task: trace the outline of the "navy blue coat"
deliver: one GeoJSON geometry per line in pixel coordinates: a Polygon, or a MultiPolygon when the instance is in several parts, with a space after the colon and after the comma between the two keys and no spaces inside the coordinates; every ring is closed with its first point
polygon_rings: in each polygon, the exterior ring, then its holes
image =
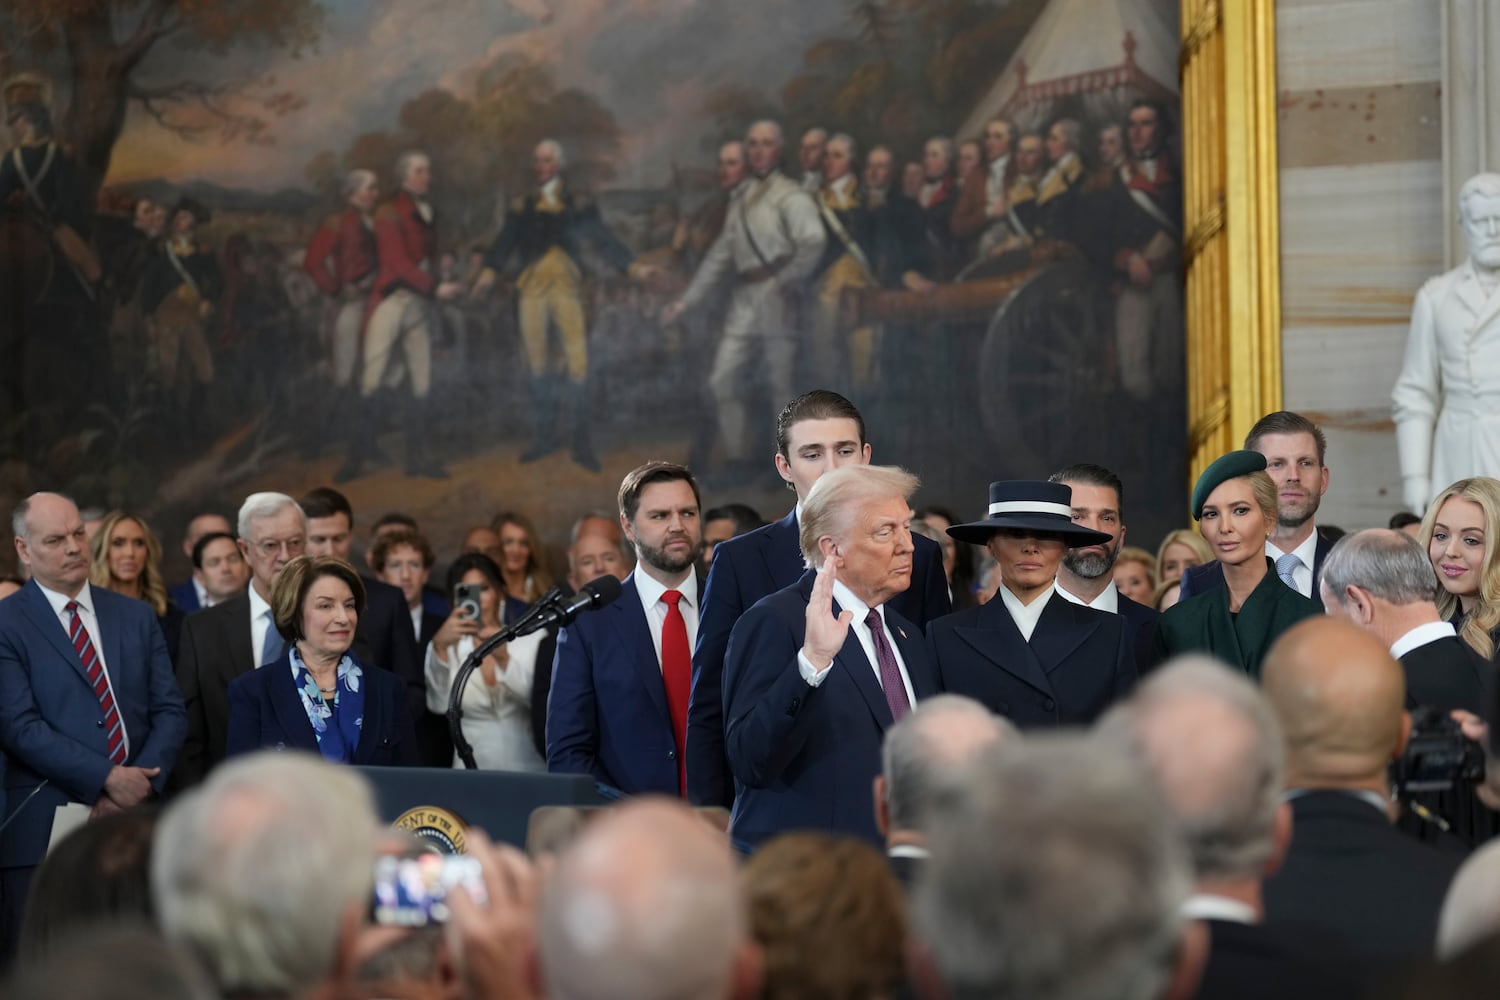
{"type": "MultiPolygon", "coordinates": [[[[811,687],[802,678],[796,658],[804,639],[807,607],[817,572],[808,570],[797,583],[763,599],[743,615],[732,631],[724,669],[725,742],[736,791],[731,827],[732,836],[751,845],[791,830],[813,830],[852,835],[880,844],[872,803],[872,781],[879,772],[882,739],[894,720],[874,668],[851,632],[820,687],[811,687]]],[[[887,604],[886,629],[904,661],[917,701],[939,692],[919,629],[887,604]]]]}
{"type": "MultiPolygon", "coordinates": [[[[725,753],[725,721],[723,713],[723,673],[731,632],[742,615],[760,599],[798,582],[806,569],[800,547],[796,509],[779,521],[719,544],[708,577],[693,660],[693,681],[687,728],[687,772],[689,800],[699,805],[731,805],[735,792],[725,753]]],[[[923,536],[915,535],[910,588],[889,602],[905,620],[921,627],[952,610],[938,544],[923,536]]]]}
{"type": "Polygon", "coordinates": [[[1154,665],[1153,654],[1154,634],[1156,623],[1161,613],[1150,607],[1131,600],[1123,594],[1117,594],[1117,613],[1125,618],[1138,673],[1145,675],[1154,665]]]}
{"type": "Polygon", "coordinates": [[[960,611],[930,624],[927,640],[942,691],[971,697],[1022,727],[1089,724],[1134,686],[1137,676],[1127,618],[1077,605],[1056,594],[1050,596],[1028,643],[999,595],[984,605],[960,611]]]}
{"type": "MultiPolygon", "coordinates": [[[[295,749],[318,753],[317,736],[308,718],[291,672],[289,647],[277,661],[235,678],[228,686],[229,713],[225,752],[227,757],[263,749],[295,749]]],[[[353,763],[360,765],[416,766],[421,762],[403,681],[390,672],[361,665],[365,701],[363,721],[353,763]]]]}
{"type": "Polygon", "coordinates": [[[679,774],[676,744],[660,665],[633,574],[623,582],[620,597],[604,608],[583,614],[558,633],[545,728],[549,772],[593,775],[595,780],[627,794],[655,793],[678,796],[679,774]]]}
{"type": "Polygon", "coordinates": [[[168,590],[168,596],[187,615],[202,609],[192,577],[168,590]]]}

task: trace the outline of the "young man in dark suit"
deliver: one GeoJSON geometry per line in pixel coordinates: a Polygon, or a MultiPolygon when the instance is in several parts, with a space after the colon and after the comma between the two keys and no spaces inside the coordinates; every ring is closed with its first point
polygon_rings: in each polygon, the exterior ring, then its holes
{"type": "Polygon", "coordinates": [[[1112,536],[1112,543],[1069,548],[1063,557],[1057,576],[1057,593],[1071,602],[1122,616],[1127,620],[1138,671],[1145,672],[1151,659],[1152,635],[1159,612],[1136,602],[1120,593],[1113,580],[1113,569],[1126,535],[1123,507],[1124,488],[1122,480],[1108,469],[1095,464],[1081,463],[1065,467],[1049,477],[1049,482],[1067,485],[1072,492],[1071,508],[1074,523],[1112,536]]]}
{"type": "MultiPolygon", "coordinates": [[[[688,749],[689,798],[697,805],[731,805],[735,793],[725,753],[725,724],[722,680],[729,637],[738,619],[761,598],[798,582],[805,569],[799,541],[799,510],[816,481],[829,470],[851,464],[868,464],[872,453],[861,414],[848,399],[829,390],[815,390],[791,400],[777,418],[775,465],[780,476],[796,494],[797,506],[780,520],[722,543],[716,549],[704,599],[703,618],[693,658],[693,695],[690,709],[688,749]]],[[[920,628],[951,610],[940,547],[930,539],[915,536],[910,586],[894,598],[896,610],[920,628]]]]}
{"type": "Polygon", "coordinates": [[[914,562],[908,498],[916,491],[917,478],[895,467],[851,465],[829,471],[810,491],[801,506],[800,547],[807,569],[799,581],[756,603],[733,628],[724,670],[725,741],[736,791],[730,832],[751,846],[787,830],[818,830],[881,842],[867,794],[879,769],[882,735],[920,700],[938,692],[919,629],[894,608],[894,598],[910,586],[914,562]]]}
{"type": "MultiPolygon", "coordinates": [[[[1321,428],[1304,416],[1288,411],[1280,411],[1261,417],[1246,436],[1243,448],[1262,453],[1267,459],[1266,470],[1278,488],[1278,523],[1266,546],[1266,554],[1276,563],[1278,576],[1304,596],[1321,603],[1319,580],[1323,563],[1337,538],[1337,534],[1317,526],[1314,518],[1329,484],[1329,471],[1325,463],[1326,438],[1321,428]]],[[[1222,570],[1216,561],[1187,569],[1182,576],[1179,601],[1223,583],[1222,570]]]]}
{"type": "Polygon", "coordinates": [[[4,781],[5,828],[0,837],[0,901],[4,917],[0,939],[7,954],[13,948],[35,868],[47,851],[56,808],[70,802],[89,804],[94,818],[135,807],[163,791],[186,730],[183,702],[174,679],[165,639],[149,606],[88,583],[89,558],[83,522],[73,501],[54,493],[38,493],[21,502],[13,517],[16,552],[32,578],[21,590],[0,604],[0,745],[5,750],[4,781]]]}
{"type": "Polygon", "coordinates": [[[655,793],[676,796],[685,794],[684,744],[691,673],[691,643],[699,627],[701,594],[695,567],[702,545],[698,486],[686,467],[653,461],[628,473],[617,496],[621,523],[637,555],[637,568],[625,581],[619,598],[599,611],[582,616],[559,632],[546,720],[547,765],[551,772],[589,774],[601,783],[628,794],[655,793]]]}
{"type": "Polygon", "coordinates": [[[987,546],[999,566],[1001,585],[990,602],[931,622],[926,637],[942,691],[970,696],[1022,727],[1088,724],[1133,687],[1137,676],[1127,619],[1069,601],[1055,593],[1059,567],[1067,548],[1109,544],[1112,536],[1074,523],[1071,490],[1063,484],[1027,481],[991,483],[989,516],[981,521],[949,527],[949,534],[958,540],[987,546]]]}

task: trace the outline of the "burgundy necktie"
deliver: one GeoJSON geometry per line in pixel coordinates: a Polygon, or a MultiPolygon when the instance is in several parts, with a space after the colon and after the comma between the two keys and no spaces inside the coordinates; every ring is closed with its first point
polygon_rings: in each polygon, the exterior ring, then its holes
{"type": "Polygon", "coordinates": [[[893,650],[886,635],[881,616],[877,609],[870,609],[864,621],[871,633],[876,652],[881,684],[894,721],[898,722],[912,711],[901,673],[893,650]]]}
{"type": "Polygon", "coordinates": [[[123,765],[127,758],[124,729],[107,676],[79,612],[79,604],[75,601],[69,601],[64,608],[70,613],[69,636],[84,668],[89,682],[99,700],[103,713],[108,745],[108,755],[115,764],[123,765]]]}
{"type": "Polygon", "coordinates": [[[661,596],[667,607],[662,633],[661,656],[663,683],[675,738],[679,775],[679,795],[686,795],[685,742],[687,714],[691,684],[691,655],[685,620],[679,607],[683,594],[676,590],[668,590],[661,596]]]}

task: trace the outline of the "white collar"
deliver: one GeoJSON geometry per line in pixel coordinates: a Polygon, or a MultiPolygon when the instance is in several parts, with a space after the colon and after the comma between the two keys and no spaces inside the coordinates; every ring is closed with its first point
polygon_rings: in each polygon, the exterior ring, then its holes
{"type": "Polygon", "coordinates": [[[1266,554],[1272,558],[1273,562],[1280,556],[1284,554],[1291,554],[1296,555],[1306,569],[1311,572],[1314,567],[1318,537],[1315,525],[1314,529],[1305,540],[1289,553],[1285,553],[1269,539],[1266,544],[1266,554]]]}
{"type": "Polygon", "coordinates": [[[696,567],[691,567],[686,578],[678,586],[670,588],[656,579],[638,565],[631,573],[643,607],[649,610],[661,601],[663,594],[669,589],[678,589],[682,594],[682,602],[691,607],[696,607],[698,592],[696,581],[696,567]]]}
{"type": "Polygon", "coordinates": [[[900,844],[889,847],[886,852],[888,857],[895,858],[903,858],[926,859],[930,858],[930,851],[924,846],[912,844],[900,844]]]}
{"type": "Polygon", "coordinates": [[[988,172],[990,177],[995,180],[999,180],[1003,179],[1008,162],[1010,153],[1003,155],[989,164],[988,172]]]}
{"type": "Polygon", "coordinates": [[[1059,595],[1070,602],[1114,614],[1118,614],[1118,590],[1112,578],[1105,588],[1093,601],[1087,602],[1067,590],[1058,582],[1054,581],[1055,589],[1059,595]]]}
{"type": "Polygon", "coordinates": [[[1341,795],[1361,800],[1377,810],[1389,821],[1390,817],[1388,797],[1384,797],[1370,790],[1334,788],[1293,788],[1286,791],[1282,797],[1284,801],[1290,802],[1308,795],[1321,792],[1341,795]]]}
{"type": "Polygon", "coordinates": [[[830,191],[836,194],[842,195],[846,193],[852,185],[854,181],[854,175],[851,173],[846,173],[835,180],[827,183],[826,186],[830,191]]]}
{"type": "Polygon", "coordinates": [[[1207,893],[1194,893],[1181,906],[1180,913],[1184,918],[1192,920],[1214,920],[1249,925],[1258,923],[1256,912],[1252,906],[1235,899],[1207,893]]]}
{"type": "Polygon", "coordinates": [[[554,176],[553,178],[541,186],[540,191],[543,200],[554,202],[560,200],[558,190],[561,184],[561,180],[560,176],[554,176]]]}
{"type": "MultiPolygon", "coordinates": [[[[252,622],[256,621],[264,614],[271,611],[269,603],[261,597],[252,580],[247,586],[247,590],[249,597],[252,622]]],[[[272,626],[274,628],[274,619],[272,626]]]]}
{"type": "Polygon", "coordinates": [[[56,614],[60,616],[65,612],[66,605],[74,600],[85,613],[94,614],[94,606],[89,582],[85,580],[77,595],[72,597],[44,586],[37,582],[38,588],[46,598],[56,614]]]}
{"type": "MultiPolygon", "coordinates": [[[[851,591],[848,586],[841,580],[835,579],[833,586],[833,595],[834,599],[842,610],[850,611],[854,622],[863,624],[868,613],[872,608],[851,591]]],[[[884,623],[883,606],[876,609],[884,623]]]]}
{"type": "Polygon", "coordinates": [[[1002,583],[997,591],[1005,607],[1026,641],[1030,641],[1036,626],[1046,606],[1057,589],[1055,579],[1052,584],[1029,604],[1025,605],[1002,583]]]}
{"type": "Polygon", "coordinates": [[[1422,624],[1408,631],[1395,641],[1390,648],[1390,653],[1393,658],[1399,659],[1407,653],[1426,645],[1457,634],[1452,623],[1445,621],[1436,621],[1422,624]]]}

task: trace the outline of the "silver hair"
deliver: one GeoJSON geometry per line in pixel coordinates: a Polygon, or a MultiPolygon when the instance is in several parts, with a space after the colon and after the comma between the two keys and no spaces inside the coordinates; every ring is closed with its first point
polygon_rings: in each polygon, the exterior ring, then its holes
{"type": "Polygon", "coordinates": [[[31,495],[23,499],[13,511],[12,520],[13,535],[30,543],[29,525],[27,521],[33,501],[38,497],[45,495],[56,496],[77,506],[71,497],[65,494],[43,491],[31,495]]]}
{"type": "Polygon", "coordinates": [[[945,694],[922,700],[915,710],[886,731],[882,746],[882,773],[885,779],[885,795],[890,825],[893,830],[926,832],[943,787],[980,752],[994,744],[1015,739],[1020,733],[1008,720],[994,714],[973,698],[945,694]]]}
{"type": "Polygon", "coordinates": [[[253,540],[252,523],[257,520],[276,516],[288,507],[295,508],[305,529],[306,518],[296,500],[286,494],[274,492],[260,492],[252,494],[245,499],[238,513],[237,524],[238,537],[249,542],[253,540]]]}
{"type": "Polygon", "coordinates": [[[368,783],[352,769],[332,765],[311,754],[264,752],[220,765],[203,785],[177,798],[164,814],[157,829],[150,861],[153,899],[164,935],[193,949],[224,994],[235,992],[300,995],[326,977],[334,966],[342,917],[351,904],[361,904],[372,890],[372,866],[381,829],[368,783]]]}
{"type": "Polygon", "coordinates": [[[837,144],[844,147],[851,161],[858,159],[858,146],[856,141],[850,134],[840,132],[833,135],[826,140],[825,147],[837,144]]]}
{"type": "Polygon", "coordinates": [[[1472,945],[1500,931],[1500,842],[1492,841],[1473,852],[1456,873],[1447,894],[1439,916],[1436,953],[1439,961],[1448,961],[1472,945]]]}
{"type": "Polygon", "coordinates": [[[683,1000],[726,995],[735,953],[748,934],[748,914],[733,864],[728,858],[646,829],[627,839],[602,829],[603,820],[569,847],[543,889],[536,924],[537,946],[549,1000],[683,1000]]]}
{"type": "Polygon", "coordinates": [[[1081,127],[1077,119],[1067,118],[1061,118],[1053,123],[1052,128],[1061,128],[1064,137],[1070,148],[1076,151],[1080,146],[1082,135],[1081,127]]]}
{"type": "Polygon", "coordinates": [[[800,543],[805,565],[809,568],[819,568],[824,560],[818,542],[825,536],[841,540],[846,539],[861,509],[869,504],[897,497],[907,501],[920,486],[917,477],[897,466],[845,465],[829,471],[818,479],[803,502],[800,517],[800,543]]]}
{"type": "Polygon", "coordinates": [[[1285,741],[1278,719],[1258,687],[1242,675],[1207,655],[1189,655],[1176,658],[1156,671],[1136,689],[1130,700],[1115,707],[1099,723],[1098,734],[1113,745],[1139,754],[1155,778],[1172,811],[1198,878],[1259,878],[1276,850],[1275,817],[1281,801],[1286,763],[1285,741]],[[1210,739],[1184,734],[1182,720],[1200,713],[1207,702],[1226,707],[1244,722],[1241,728],[1219,724],[1210,739]]]}
{"type": "Polygon", "coordinates": [[[963,795],[952,796],[928,833],[929,860],[915,890],[911,912],[915,932],[931,955],[948,997],[954,1000],[1045,997],[1049,1000],[1155,1000],[1166,990],[1181,943],[1183,922],[1180,910],[1192,884],[1188,863],[1149,779],[1137,761],[1079,735],[1044,734],[984,756],[974,766],[963,795]]]}
{"type": "Polygon", "coordinates": [[[561,169],[567,165],[566,156],[561,144],[555,140],[550,138],[545,138],[539,142],[535,148],[538,150],[546,149],[552,153],[556,160],[558,169],[561,169]]]}
{"type": "Polygon", "coordinates": [[[345,177],[342,189],[343,198],[349,198],[363,190],[377,181],[376,174],[372,171],[361,168],[357,168],[349,171],[345,177]]]}
{"type": "Polygon", "coordinates": [[[592,509],[575,520],[570,530],[569,543],[570,547],[577,544],[583,528],[586,523],[591,520],[602,520],[614,525],[617,533],[623,533],[619,526],[618,514],[604,511],[599,509],[592,509]]]}
{"type": "Polygon", "coordinates": [[[1348,587],[1353,585],[1367,590],[1375,597],[1397,605],[1435,602],[1439,584],[1430,558],[1418,542],[1406,533],[1387,529],[1367,529],[1340,538],[1326,557],[1320,576],[1320,587],[1341,606],[1345,604],[1348,587]]]}
{"type": "Polygon", "coordinates": [[[425,163],[430,167],[431,161],[427,153],[413,149],[405,151],[398,156],[395,165],[395,175],[399,181],[404,181],[414,164],[419,161],[425,163]]]}
{"type": "Polygon", "coordinates": [[[784,134],[781,126],[777,121],[770,119],[761,119],[752,123],[747,130],[746,135],[746,139],[748,140],[749,133],[760,127],[766,127],[772,131],[776,145],[780,147],[784,145],[784,134]]]}
{"type": "Polygon", "coordinates": [[[941,148],[947,160],[951,163],[954,158],[956,151],[954,140],[946,136],[933,136],[928,139],[924,145],[924,151],[926,146],[936,144],[941,148]]]}
{"type": "Polygon", "coordinates": [[[1500,198],[1500,173],[1484,172],[1470,177],[1462,186],[1459,193],[1459,222],[1467,221],[1468,201],[1473,197],[1500,198]]]}

